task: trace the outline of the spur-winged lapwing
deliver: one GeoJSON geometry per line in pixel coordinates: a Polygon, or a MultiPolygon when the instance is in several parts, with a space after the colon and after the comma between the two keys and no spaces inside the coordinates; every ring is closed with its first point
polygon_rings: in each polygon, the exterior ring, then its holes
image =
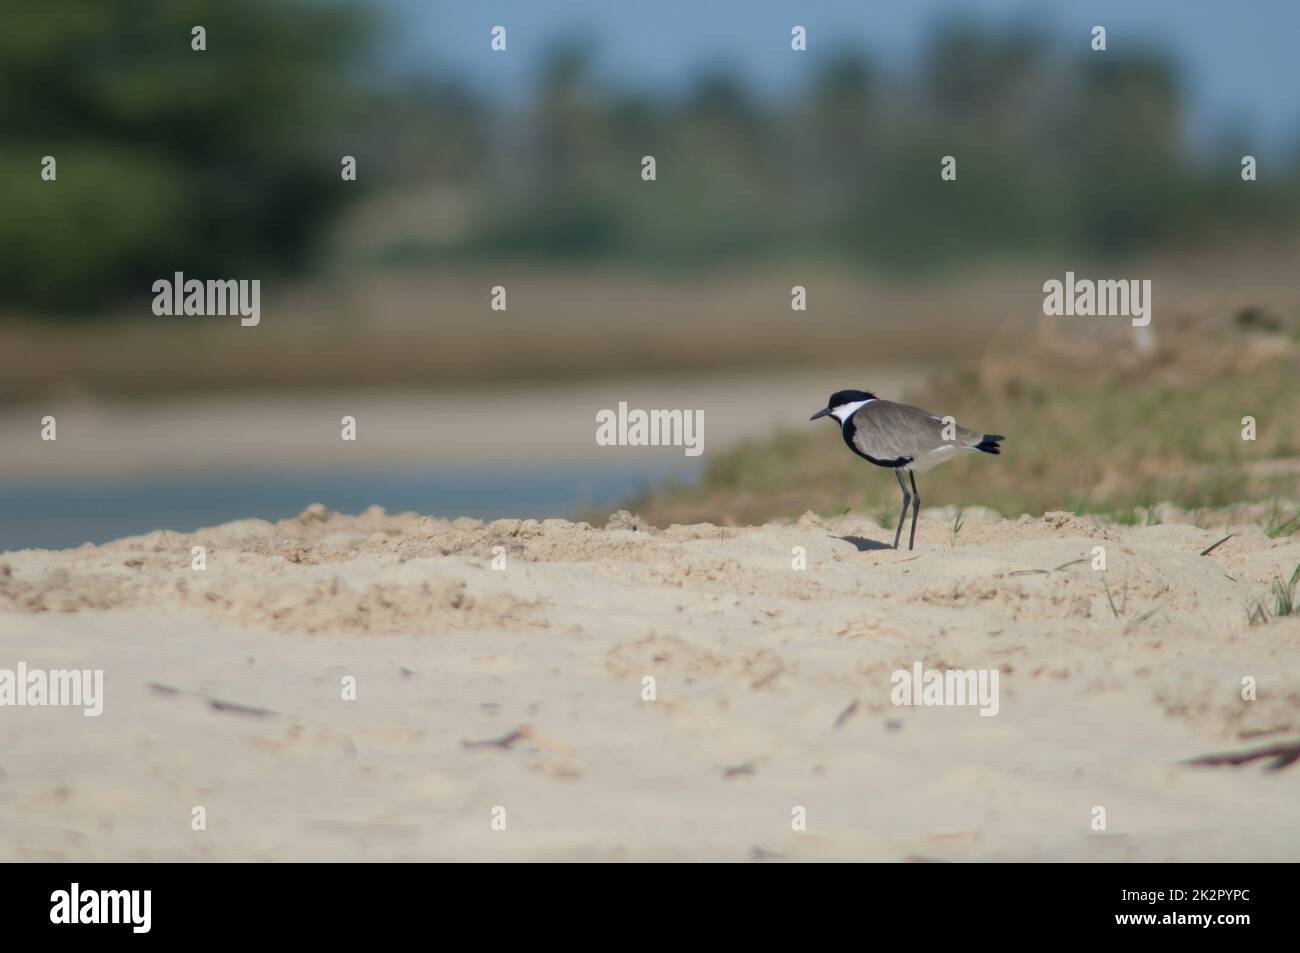
{"type": "Polygon", "coordinates": [[[913,548],[920,501],[914,473],[924,472],[939,464],[971,451],[999,454],[1003,436],[972,431],[914,406],[881,399],[866,391],[846,390],[832,394],[826,407],[812,416],[810,421],[829,415],[840,423],[844,440],[852,451],[877,466],[893,469],[903,494],[903,505],[895,535],[894,548],[898,549],[903,522],[910,504],[913,508],[908,550],[913,548]],[[908,471],[911,484],[910,494],[902,475],[903,470],[908,471]]]}

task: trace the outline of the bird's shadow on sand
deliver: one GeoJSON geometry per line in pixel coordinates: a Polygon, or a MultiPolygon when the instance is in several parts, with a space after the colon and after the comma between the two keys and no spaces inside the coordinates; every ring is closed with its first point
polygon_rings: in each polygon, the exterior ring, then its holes
{"type": "Polygon", "coordinates": [[[891,544],[884,543],[879,541],[852,535],[833,537],[853,544],[859,552],[875,550],[889,550],[893,548],[891,544]]]}

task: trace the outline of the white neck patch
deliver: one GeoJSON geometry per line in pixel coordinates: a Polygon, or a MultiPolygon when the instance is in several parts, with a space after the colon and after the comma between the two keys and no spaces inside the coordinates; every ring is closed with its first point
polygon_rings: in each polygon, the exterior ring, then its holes
{"type": "Polygon", "coordinates": [[[834,417],[843,424],[849,417],[862,407],[871,402],[873,399],[844,404],[834,408],[831,412],[834,417]]]}

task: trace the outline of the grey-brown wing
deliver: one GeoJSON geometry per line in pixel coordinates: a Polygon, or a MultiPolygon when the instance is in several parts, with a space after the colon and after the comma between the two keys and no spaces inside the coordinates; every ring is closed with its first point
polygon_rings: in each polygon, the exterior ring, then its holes
{"type": "Polygon", "coordinates": [[[863,406],[851,417],[855,430],[853,439],[859,450],[878,460],[893,460],[901,458],[919,458],[941,447],[951,444],[962,447],[973,447],[983,435],[954,424],[951,441],[945,439],[943,419],[914,406],[877,399],[863,406]]]}

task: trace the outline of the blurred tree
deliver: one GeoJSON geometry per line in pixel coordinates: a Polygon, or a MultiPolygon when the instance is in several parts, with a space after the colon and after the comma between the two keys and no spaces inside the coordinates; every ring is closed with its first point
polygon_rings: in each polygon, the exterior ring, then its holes
{"type": "Polygon", "coordinates": [[[677,88],[619,89],[597,70],[597,42],[572,39],[551,48],[525,98],[496,101],[432,69],[408,75],[364,71],[376,29],[354,0],[47,0],[6,11],[0,45],[0,305],[37,310],[108,306],[128,295],[146,301],[151,280],[178,270],[205,276],[251,276],[304,264],[341,203],[377,184],[383,189],[337,232],[356,261],[414,263],[501,255],[616,259],[647,264],[706,265],[726,258],[814,254],[899,269],[932,268],[993,254],[1031,255],[1066,249],[1105,254],[1295,230],[1300,204],[1300,152],[1272,158],[1267,176],[1243,189],[1235,155],[1250,146],[1241,134],[1198,159],[1183,133],[1184,79],[1163,53],[1142,50],[1068,56],[1040,30],[963,21],[939,23],[913,71],[886,73],[854,49],[808,60],[811,83],[787,96],[763,98],[739,75],[716,65],[677,88]],[[360,181],[339,182],[339,156],[358,156],[360,181]],[[641,156],[656,155],[659,181],[640,181],[641,156]],[[40,159],[58,158],[58,183],[40,181],[40,159]],[[190,50],[190,27],[207,27],[207,52],[190,50]],[[940,180],[940,159],[955,156],[957,180],[940,180]]]}
{"type": "Polygon", "coordinates": [[[357,118],[357,134],[337,129],[333,135],[364,163],[368,178],[399,186],[414,182],[465,185],[479,181],[492,154],[487,127],[487,107],[464,84],[423,74],[399,77],[383,95],[372,94],[364,115],[357,118]]]}
{"type": "Polygon", "coordinates": [[[577,38],[553,45],[544,56],[529,116],[517,118],[524,135],[503,145],[511,161],[502,161],[492,169],[500,181],[486,183],[475,251],[561,256],[609,255],[619,250],[619,230],[628,216],[609,183],[634,181],[640,153],[618,155],[611,149],[609,106],[594,92],[599,88],[590,71],[593,56],[588,42],[577,38]]]}
{"type": "Polygon", "coordinates": [[[95,0],[47,0],[7,7],[0,41],[0,184],[0,292],[5,303],[45,311],[108,305],[124,295],[148,297],[150,280],[180,270],[203,276],[256,275],[264,269],[300,265],[332,213],[354,192],[339,180],[341,134],[362,96],[354,69],[366,47],[369,21],[348,3],[302,0],[95,0]],[[39,180],[40,160],[47,154],[58,159],[57,182],[39,180]],[[191,49],[191,28],[206,28],[206,52],[191,49]]]}
{"type": "Polygon", "coordinates": [[[823,239],[847,240],[859,245],[868,226],[862,224],[873,212],[873,196],[883,157],[882,131],[890,124],[882,109],[878,75],[870,63],[857,52],[845,51],[835,54],[814,73],[805,98],[800,102],[795,126],[789,139],[789,148],[800,174],[800,187],[806,198],[807,220],[803,230],[813,236],[820,231],[823,239]]]}
{"type": "Polygon", "coordinates": [[[813,168],[818,179],[827,177],[839,186],[867,175],[875,141],[875,126],[879,120],[876,96],[877,79],[870,65],[858,54],[847,52],[836,56],[815,74],[805,109],[813,150],[806,154],[807,164],[813,168]]]}
{"type": "Polygon", "coordinates": [[[1048,39],[1036,30],[1022,28],[999,32],[976,21],[958,20],[941,24],[930,38],[922,57],[922,88],[937,118],[947,123],[973,122],[985,127],[990,134],[996,134],[1001,127],[1024,115],[1045,77],[1045,51],[1052,48],[1048,39]]]}
{"type": "Polygon", "coordinates": [[[1180,83],[1172,64],[1155,53],[1133,52],[1126,55],[1083,56],[1073,94],[1064,104],[1060,141],[1072,178],[1073,227],[1077,241],[1091,250],[1114,254],[1149,246],[1174,237],[1183,223],[1178,210],[1190,202],[1197,187],[1191,166],[1182,160],[1184,148],[1183,107],[1180,83]]]}

